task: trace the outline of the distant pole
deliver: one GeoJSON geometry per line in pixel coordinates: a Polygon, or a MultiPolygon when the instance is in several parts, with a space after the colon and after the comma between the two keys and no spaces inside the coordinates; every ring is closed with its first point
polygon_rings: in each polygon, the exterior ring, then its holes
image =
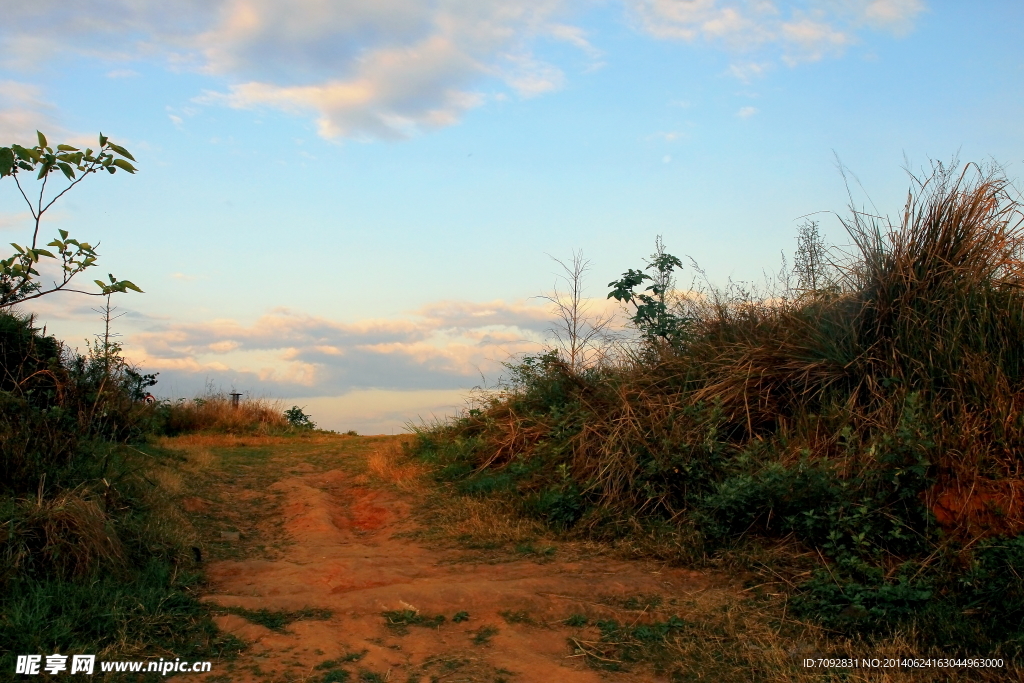
{"type": "Polygon", "coordinates": [[[241,398],[242,394],[237,392],[230,392],[231,399],[231,403],[232,407],[237,409],[239,406],[240,396],[241,398]]]}

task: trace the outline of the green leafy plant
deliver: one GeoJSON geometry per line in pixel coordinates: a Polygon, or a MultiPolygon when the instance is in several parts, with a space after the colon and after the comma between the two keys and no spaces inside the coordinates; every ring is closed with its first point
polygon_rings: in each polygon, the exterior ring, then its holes
{"type": "Polygon", "coordinates": [[[12,244],[16,253],[0,261],[0,308],[60,291],[72,291],[98,296],[121,292],[142,290],[130,281],[118,279],[108,274],[109,282],[94,280],[100,291],[90,292],[70,289],[69,285],[75,276],[96,265],[98,254],[94,245],[69,237],[68,230],[58,230],[59,236],[47,244],[54,251],[38,246],[42,217],[59,199],[90,175],[104,170],[113,175],[119,169],[132,174],[137,170],[130,162],[135,157],[100,133],[98,150],[87,149],[83,150],[61,143],[54,150],[41,132],[37,132],[38,144],[30,148],[15,144],[0,148],[0,178],[11,177],[28,207],[34,223],[31,240],[27,246],[12,244]],[[60,267],[60,282],[55,281],[48,287],[41,285],[38,267],[42,259],[54,260],[60,267]],[[48,198],[46,192],[48,182],[53,172],[60,172],[69,183],[53,196],[48,198]],[[35,180],[39,181],[39,190],[31,197],[20,177],[27,173],[36,173],[35,180]]]}
{"type": "Polygon", "coordinates": [[[645,270],[653,271],[654,275],[650,275],[642,270],[629,269],[619,280],[607,284],[613,288],[608,297],[633,306],[634,310],[631,320],[646,338],[653,340],[660,339],[669,343],[677,343],[687,330],[691,320],[672,311],[667,300],[674,283],[672,274],[675,268],[682,268],[682,262],[676,257],[666,252],[660,238],[656,242],[656,251],[651,257],[645,270]],[[642,292],[635,292],[634,289],[647,281],[652,283],[642,292]]]}
{"type": "Polygon", "coordinates": [[[315,429],[316,425],[311,416],[304,413],[302,407],[294,406],[284,412],[284,417],[292,427],[311,430],[315,429]]]}

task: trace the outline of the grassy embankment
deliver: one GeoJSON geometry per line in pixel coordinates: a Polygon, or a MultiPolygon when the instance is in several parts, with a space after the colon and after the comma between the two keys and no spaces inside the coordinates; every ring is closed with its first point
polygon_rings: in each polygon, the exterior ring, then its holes
{"type": "MultiPolygon", "coordinates": [[[[735,296],[711,289],[669,302],[660,313],[635,296],[641,340],[582,367],[555,351],[512,365],[509,385],[457,419],[419,430],[416,453],[434,467],[436,477],[468,497],[489,499],[545,523],[566,538],[601,540],[633,554],[694,566],[723,566],[755,573],[760,593],[780,623],[798,621],[864,647],[928,656],[997,656],[1019,663],[1024,652],[1024,460],[1024,234],[1017,192],[1001,176],[969,168],[939,171],[913,188],[905,212],[895,226],[858,213],[845,222],[855,248],[844,257],[833,249],[830,260],[813,244],[799,274],[803,287],[766,296],[735,296]]],[[[606,623],[591,660],[597,666],[629,659],[624,625],[606,623]]],[[[652,639],[675,644],[684,658],[682,630],[668,624],[652,639]]]]}
{"type": "Polygon", "coordinates": [[[149,406],[140,401],[152,380],[125,363],[116,344],[94,346],[82,357],[34,327],[31,317],[0,312],[0,623],[0,671],[12,676],[18,654],[96,654],[101,659],[127,659],[143,655],[204,659],[218,658],[237,650],[241,643],[219,635],[210,618],[209,608],[196,600],[202,574],[193,547],[199,545],[169,486],[180,456],[152,445],[154,435],[205,431],[254,434],[293,434],[309,430],[294,430],[276,405],[251,400],[235,410],[223,396],[149,406]]]}

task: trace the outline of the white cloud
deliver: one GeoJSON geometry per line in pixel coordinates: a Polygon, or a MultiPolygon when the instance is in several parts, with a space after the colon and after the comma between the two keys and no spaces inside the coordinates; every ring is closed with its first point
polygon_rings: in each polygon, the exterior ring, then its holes
{"type": "Polygon", "coordinates": [[[205,378],[213,377],[226,384],[255,388],[278,395],[336,395],[359,388],[396,390],[451,389],[478,383],[481,369],[496,375],[502,362],[514,353],[539,349],[549,326],[550,312],[545,306],[496,301],[487,303],[441,302],[426,307],[405,318],[344,323],[282,309],[272,311],[248,326],[232,320],[216,320],[204,323],[167,323],[127,336],[131,358],[149,371],[160,371],[175,383],[201,386],[205,378]]]}
{"type": "Polygon", "coordinates": [[[758,111],[758,109],[752,106],[746,106],[739,109],[737,113],[737,116],[744,119],[749,118],[756,114],[758,111]]]}
{"type": "Polygon", "coordinates": [[[30,230],[32,218],[29,212],[25,211],[18,213],[9,213],[11,212],[0,213],[0,231],[17,230],[30,230]]]}
{"type": "Polygon", "coordinates": [[[112,79],[131,78],[139,76],[139,73],[131,69],[115,69],[107,72],[106,76],[112,79]]]}
{"type": "Polygon", "coordinates": [[[924,11],[925,7],[923,0],[871,0],[866,3],[861,12],[864,19],[868,24],[876,28],[887,30],[899,35],[911,30],[916,16],[924,11]]]}
{"type": "Polygon", "coordinates": [[[771,62],[740,62],[730,65],[729,72],[733,76],[744,83],[748,83],[752,80],[763,75],[772,68],[771,62]]]}
{"type": "MultiPolygon", "coordinates": [[[[857,41],[859,33],[866,28],[901,34],[910,30],[916,18],[924,9],[923,0],[806,0],[802,2],[773,2],[766,0],[629,0],[632,12],[644,30],[659,38],[718,45],[740,54],[773,50],[789,65],[818,60],[826,56],[841,54],[844,49],[857,41]]],[[[763,73],[771,62],[748,62],[735,64],[730,71],[742,81],[763,73]]]]}
{"type": "MultiPolygon", "coordinates": [[[[61,59],[82,55],[111,62],[160,59],[170,68],[199,70],[223,80],[224,85],[200,100],[240,108],[270,108],[315,118],[321,136],[398,139],[456,123],[470,111],[490,100],[505,100],[509,93],[529,98],[562,88],[566,77],[561,68],[538,57],[533,47],[539,39],[557,40],[576,47],[591,61],[588,70],[601,67],[602,54],[582,28],[566,21],[590,5],[580,0],[365,0],[178,0],[172,4],[155,0],[90,0],[71,4],[54,0],[35,0],[30,3],[4,2],[4,20],[0,28],[0,66],[26,73],[39,68],[44,58],[61,59]]],[[[798,2],[759,0],[624,0],[641,28],[654,36],[719,46],[743,55],[768,49],[776,53],[770,59],[740,60],[732,71],[740,79],[754,78],[779,58],[792,65],[840,53],[866,28],[904,34],[924,8],[923,0],[805,0],[798,2]]],[[[0,117],[0,131],[21,130],[50,112],[37,94],[22,90],[21,100],[8,98],[0,117]]],[[[111,79],[134,75],[127,67],[109,70],[111,79]]]]}
{"type": "MultiPolygon", "coordinates": [[[[486,100],[477,92],[488,80],[496,79],[523,98],[559,89],[565,79],[560,69],[537,58],[530,47],[536,38],[549,38],[569,43],[594,60],[600,56],[581,29],[563,22],[563,9],[577,0],[348,0],[342,3],[323,0],[185,0],[170,4],[153,0],[92,0],[72,6],[52,0],[38,0],[32,3],[7,3],[0,33],[0,54],[25,54],[26,41],[33,42],[31,55],[54,54],[68,50],[110,60],[161,57],[174,69],[197,69],[226,80],[225,89],[202,99],[234,107],[266,107],[314,117],[324,137],[399,138],[455,123],[486,100]]],[[[110,77],[129,75],[127,68],[110,71],[110,77]]]]}
{"type": "Polygon", "coordinates": [[[0,111],[0,144],[5,146],[14,143],[32,146],[37,143],[36,130],[43,130],[49,136],[51,132],[63,132],[53,121],[54,106],[42,99],[42,89],[30,84],[7,80],[0,82],[0,102],[4,103],[0,111]]]}

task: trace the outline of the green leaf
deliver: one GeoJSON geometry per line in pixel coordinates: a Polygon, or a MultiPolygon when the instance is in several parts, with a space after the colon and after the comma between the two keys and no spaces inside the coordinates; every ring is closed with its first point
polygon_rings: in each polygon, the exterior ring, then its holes
{"type": "Polygon", "coordinates": [[[72,146],[64,144],[59,144],[57,148],[59,152],[60,151],[71,152],[76,152],[79,150],[72,146]]]}
{"type": "Polygon", "coordinates": [[[13,151],[7,147],[2,147],[0,150],[0,177],[6,176],[12,173],[15,161],[15,157],[13,151]]]}
{"type": "Polygon", "coordinates": [[[101,148],[107,145],[108,138],[101,133],[99,135],[99,140],[100,146],[101,148]]]}
{"type": "Polygon", "coordinates": [[[113,143],[109,143],[109,147],[114,151],[130,160],[135,161],[134,157],[125,149],[113,143]]]}
{"type": "Polygon", "coordinates": [[[47,147],[47,141],[45,136],[41,132],[37,130],[37,135],[40,147],[43,148],[47,147]]]}
{"type": "Polygon", "coordinates": [[[106,284],[99,280],[94,280],[95,283],[102,289],[106,290],[107,286],[106,284]]]}
{"type": "Polygon", "coordinates": [[[122,159],[114,159],[112,162],[113,165],[126,171],[133,174],[136,169],[128,162],[122,159]]]}
{"type": "Polygon", "coordinates": [[[68,236],[69,232],[63,229],[58,229],[58,231],[61,236],[61,238],[66,240],[68,236]]]}
{"type": "Polygon", "coordinates": [[[39,256],[46,256],[50,258],[55,258],[53,254],[47,250],[38,248],[33,250],[37,261],[39,256]]]}
{"type": "Polygon", "coordinates": [[[66,163],[62,162],[58,162],[57,165],[59,168],[69,180],[74,180],[75,176],[72,167],[66,163]]]}
{"type": "Polygon", "coordinates": [[[117,283],[124,288],[132,290],[141,293],[145,293],[140,288],[130,281],[125,280],[117,283]]]}

